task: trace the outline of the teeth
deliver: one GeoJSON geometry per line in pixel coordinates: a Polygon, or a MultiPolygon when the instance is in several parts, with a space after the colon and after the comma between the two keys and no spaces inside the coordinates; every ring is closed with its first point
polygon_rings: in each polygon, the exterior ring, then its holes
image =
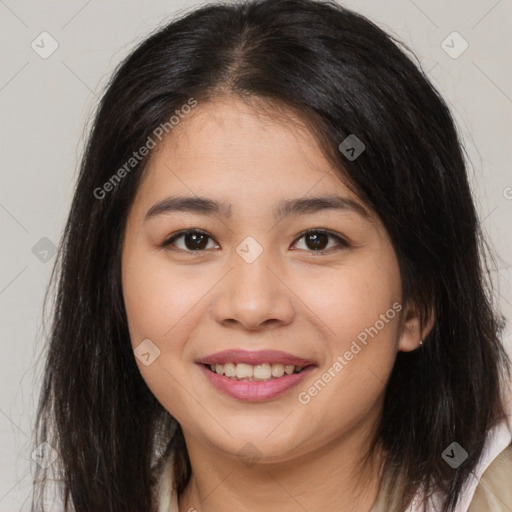
{"type": "Polygon", "coordinates": [[[245,378],[249,378],[253,377],[253,368],[251,365],[243,364],[237,364],[236,367],[236,377],[239,379],[245,378]]]}
{"type": "Polygon", "coordinates": [[[269,364],[259,364],[254,367],[253,374],[254,378],[258,379],[259,380],[265,380],[270,379],[271,375],[271,365],[269,364]]]}
{"type": "Polygon", "coordinates": [[[296,367],[293,365],[285,365],[278,363],[266,363],[255,365],[250,365],[242,363],[230,363],[223,364],[208,365],[211,370],[219,375],[223,375],[236,380],[261,381],[265,381],[270,380],[302,371],[303,367],[296,367]]]}
{"type": "Polygon", "coordinates": [[[271,372],[272,376],[277,378],[283,376],[285,371],[284,368],[285,368],[283,364],[272,364],[271,367],[271,372]]]}
{"type": "MultiPolygon", "coordinates": [[[[236,366],[232,363],[228,363],[224,365],[224,375],[227,377],[235,377],[236,375],[236,366]]],[[[221,375],[223,374],[221,373],[220,373],[221,375]]]]}

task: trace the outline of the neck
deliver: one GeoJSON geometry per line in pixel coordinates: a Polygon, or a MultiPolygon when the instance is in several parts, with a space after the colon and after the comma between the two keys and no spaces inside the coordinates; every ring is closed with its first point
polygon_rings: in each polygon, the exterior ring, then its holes
{"type": "Polygon", "coordinates": [[[237,458],[223,454],[185,434],[192,470],[190,481],[179,499],[179,512],[219,512],[229,510],[243,510],[249,512],[265,510],[269,512],[296,512],[300,510],[341,510],[345,512],[369,512],[376,500],[381,480],[380,469],[381,453],[363,463],[360,458],[369,443],[369,435],[363,435],[360,430],[333,440],[319,449],[285,462],[275,463],[257,463],[253,465],[246,465],[237,458]]]}

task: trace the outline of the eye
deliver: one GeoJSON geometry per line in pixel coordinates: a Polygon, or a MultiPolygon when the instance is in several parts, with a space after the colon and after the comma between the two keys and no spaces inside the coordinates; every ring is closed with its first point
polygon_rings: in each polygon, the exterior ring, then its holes
{"type": "Polygon", "coordinates": [[[208,233],[195,229],[184,230],[173,235],[164,242],[161,246],[164,248],[174,244],[176,240],[183,239],[184,247],[176,247],[180,250],[188,252],[207,250],[207,243],[208,239],[214,240],[207,234],[208,233]]]}
{"type": "Polygon", "coordinates": [[[349,243],[340,236],[325,230],[312,229],[302,234],[298,240],[304,239],[305,241],[306,249],[310,249],[310,252],[317,252],[322,253],[330,251],[333,249],[338,250],[349,247],[349,243]],[[338,242],[337,246],[327,248],[329,238],[336,240],[338,242]]]}
{"type": "MultiPolygon", "coordinates": [[[[164,249],[173,246],[180,250],[187,252],[201,251],[213,248],[208,246],[208,239],[213,240],[206,232],[196,229],[189,229],[174,234],[160,245],[164,249]],[[176,241],[182,239],[183,243],[181,247],[176,244],[176,241]]],[[[322,253],[331,251],[333,249],[338,249],[349,247],[349,243],[340,236],[325,230],[311,229],[301,235],[297,240],[304,239],[308,252],[313,252],[322,253]],[[325,247],[329,245],[329,238],[337,242],[334,247],[325,247]]]]}

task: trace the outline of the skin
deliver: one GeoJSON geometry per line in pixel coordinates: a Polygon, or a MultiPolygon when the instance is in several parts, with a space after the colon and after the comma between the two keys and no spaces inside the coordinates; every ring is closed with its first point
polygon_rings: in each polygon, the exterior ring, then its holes
{"type": "Polygon", "coordinates": [[[353,340],[396,303],[402,304],[400,273],[396,253],[380,220],[346,185],[329,164],[309,131],[290,111],[284,119],[275,108],[269,115],[231,96],[196,106],[153,152],[128,217],[122,253],[122,285],[133,349],[149,338],[161,353],[148,367],[136,360],[145,381],[162,405],[179,421],[183,430],[192,467],[192,478],[179,499],[179,512],[194,509],[207,512],[231,510],[291,512],[309,510],[369,511],[376,498],[380,479],[377,465],[360,463],[379,418],[385,387],[398,351],[415,350],[426,333],[420,333],[418,314],[406,304],[308,404],[298,402],[298,393],[306,391],[349,349],[353,340]],[[271,400],[251,404],[223,394],[210,384],[195,363],[197,358],[232,348],[251,350],[276,349],[316,362],[317,367],[296,387],[271,400]],[[351,210],[327,210],[275,219],[271,210],[281,200],[334,194],[353,200],[366,209],[368,217],[351,210]],[[231,204],[231,218],[187,212],[169,212],[144,219],[151,206],[171,195],[202,196],[231,204]],[[301,232],[313,228],[331,231],[349,242],[346,246],[333,237],[325,239],[321,255],[301,232]],[[174,233],[191,227],[207,232],[202,251],[194,250],[194,240],[183,236],[167,247],[161,245],[174,233]],[[253,263],[247,263],[235,250],[248,235],[254,238],[264,251],[253,263]],[[256,447],[261,458],[251,466],[238,454],[249,441],[256,447]]]}

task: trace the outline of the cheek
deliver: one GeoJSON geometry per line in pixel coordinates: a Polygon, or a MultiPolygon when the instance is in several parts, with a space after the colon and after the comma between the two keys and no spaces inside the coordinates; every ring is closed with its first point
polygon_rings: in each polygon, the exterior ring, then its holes
{"type": "Polygon", "coordinates": [[[176,332],[183,331],[193,314],[193,309],[207,288],[205,284],[205,290],[197,289],[197,286],[191,286],[191,277],[182,272],[170,272],[170,266],[165,264],[160,256],[141,253],[128,256],[123,267],[123,293],[132,343],[136,345],[141,339],[148,338],[164,345],[169,345],[165,342],[171,338],[177,339],[176,332]]]}
{"type": "Polygon", "coordinates": [[[134,249],[126,252],[123,259],[122,286],[131,343],[134,350],[145,340],[149,339],[157,348],[159,352],[157,357],[148,367],[136,357],[136,362],[143,378],[154,395],[167,410],[180,421],[190,407],[190,398],[185,389],[190,387],[189,374],[186,364],[191,361],[187,341],[204,314],[204,305],[201,300],[214,283],[198,279],[194,268],[173,270],[161,254],[134,249]]]}
{"type": "Polygon", "coordinates": [[[337,268],[327,274],[323,272],[313,276],[308,276],[300,286],[302,291],[299,296],[308,307],[316,320],[316,325],[323,325],[322,331],[331,348],[339,352],[360,334],[365,332],[377,323],[377,330],[386,331],[386,336],[392,332],[395,338],[397,333],[397,322],[391,321],[399,315],[392,307],[394,303],[401,304],[401,288],[398,264],[392,256],[384,253],[381,258],[375,258],[373,254],[353,264],[337,268]],[[383,325],[381,315],[385,316],[383,325]]]}
{"type": "Polygon", "coordinates": [[[380,251],[378,259],[373,253],[353,264],[338,268],[327,278],[317,279],[314,291],[305,287],[302,298],[319,319],[314,322],[322,331],[326,351],[329,355],[323,373],[310,389],[304,389],[303,401],[310,401],[309,407],[334,425],[343,422],[356,422],[375,406],[382,394],[396,357],[401,305],[401,288],[398,263],[391,252],[380,251]]]}
{"type": "Polygon", "coordinates": [[[153,394],[166,410],[180,422],[185,421],[190,412],[190,398],[185,390],[188,386],[188,374],[183,364],[185,343],[195,322],[193,306],[199,301],[198,290],[194,291],[185,283],[191,278],[180,273],[169,274],[169,267],[157,262],[154,254],[134,251],[126,254],[123,261],[122,287],[128,321],[131,344],[134,350],[145,340],[149,339],[158,348],[159,354],[149,365],[145,365],[140,359],[134,356],[142,377],[153,394]]]}

